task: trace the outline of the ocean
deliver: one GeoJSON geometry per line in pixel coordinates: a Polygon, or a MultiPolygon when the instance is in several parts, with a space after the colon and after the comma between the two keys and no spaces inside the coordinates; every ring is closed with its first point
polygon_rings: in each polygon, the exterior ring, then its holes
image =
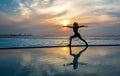
{"type": "MultiPolygon", "coordinates": [[[[0,48],[16,47],[26,47],[33,46],[31,47],[37,46],[41,47],[42,46],[64,46],[69,44],[69,36],[32,36],[28,37],[22,36],[24,37],[20,36],[22,37],[1,37],[0,40],[0,48]]],[[[94,37],[83,37],[87,42],[89,45],[120,45],[120,37],[118,36],[110,36],[104,37],[106,36],[100,37],[96,36],[94,37]]],[[[77,38],[76,38],[72,40],[72,45],[84,45],[84,42],[83,42],[77,38]]]]}
{"type": "MultiPolygon", "coordinates": [[[[119,76],[120,74],[120,49],[119,51],[120,47],[118,46],[108,46],[84,47],[67,47],[63,45],[67,45],[69,42],[69,37],[63,37],[65,36],[60,37],[54,36],[43,36],[41,37],[12,37],[0,38],[0,48],[7,48],[9,49],[5,49],[0,49],[0,76],[107,76],[119,76]],[[45,46],[45,48],[31,48],[23,49],[25,48],[19,49],[10,49],[8,48],[10,47],[28,47],[30,46],[34,46],[32,47],[38,46],[40,47],[45,46]],[[53,46],[64,46],[62,47],[56,47],[50,48],[53,46]],[[51,46],[49,47],[46,46],[51,46]]],[[[119,37],[84,37],[84,38],[88,43],[90,45],[115,45],[120,45],[120,41],[119,37]]],[[[84,43],[80,40],[76,38],[77,39],[73,39],[72,44],[73,45],[84,45],[84,43]]]]}

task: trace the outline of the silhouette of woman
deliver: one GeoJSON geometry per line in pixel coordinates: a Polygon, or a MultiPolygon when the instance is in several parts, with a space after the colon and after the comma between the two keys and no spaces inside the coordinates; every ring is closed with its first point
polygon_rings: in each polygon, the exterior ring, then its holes
{"type": "Polygon", "coordinates": [[[81,40],[87,45],[85,46],[88,46],[87,42],[82,38],[78,31],[79,28],[84,27],[89,27],[87,26],[82,25],[80,26],[79,27],[78,23],[74,22],[73,25],[74,26],[66,26],[64,27],[73,28],[74,36],[73,34],[70,38],[70,41],[68,46],[71,46],[72,38],[76,38],[77,37],[81,40]]]}
{"type": "Polygon", "coordinates": [[[74,57],[73,62],[71,63],[64,64],[64,66],[73,65],[73,69],[77,69],[78,68],[78,64],[85,65],[87,64],[85,63],[79,63],[78,60],[81,55],[88,47],[87,45],[83,50],[79,51],[79,53],[77,54],[73,54],[71,48],[71,46],[69,47],[70,55],[74,57]]]}

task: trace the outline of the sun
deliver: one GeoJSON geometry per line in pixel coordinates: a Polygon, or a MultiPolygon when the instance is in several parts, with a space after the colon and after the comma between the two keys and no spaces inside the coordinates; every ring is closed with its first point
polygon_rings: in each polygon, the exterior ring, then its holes
{"type": "Polygon", "coordinates": [[[70,21],[68,20],[64,20],[61,22],[63,26],[67,26],[68,25],[70,21]]]}

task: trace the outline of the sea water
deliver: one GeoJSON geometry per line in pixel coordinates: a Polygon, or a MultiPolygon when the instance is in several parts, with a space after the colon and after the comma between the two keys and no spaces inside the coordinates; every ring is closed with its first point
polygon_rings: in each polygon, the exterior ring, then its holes
{"type": "MultiPolygon", "coordinates": [[[[25,38],[19,37],[21,38],[15,37],[17,38],[0,38],[0,48],[11,47],[22,47],[37,46],[62,46],[70,44],[69,43],[69,38],[62,38],[58,37],[60,38],[56,37],[57,38],[53,37],[48,37],[34,38],[25,38]]],[[[87,38],[85,39],[89,45],[120,45],[120,39],[116,39],[115,37],[110,39],[111,38],[101,37],[98,38],[96,37],[92,38],[87,38]]],[[[77,39],[73,39],[72,41],[72,45],[84,45],[84,42],[76,38],[77,39]]]]}

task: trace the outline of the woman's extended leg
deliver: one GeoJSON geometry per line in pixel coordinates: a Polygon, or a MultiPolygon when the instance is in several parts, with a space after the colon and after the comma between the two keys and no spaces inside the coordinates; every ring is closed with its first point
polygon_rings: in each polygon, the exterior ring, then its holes
{"type": "Polygon", "coordinates": [[[74,35],[70,37],[69,46],[71,46],[72,38],[73,38],[77,37],[74,35]]]}
{"type": "Polygon", "coordinates": [[[80,36],[78,36],[79,39],[83,41],[86,45],[87,47],[88,45],[88,43],[80,36]]]}

